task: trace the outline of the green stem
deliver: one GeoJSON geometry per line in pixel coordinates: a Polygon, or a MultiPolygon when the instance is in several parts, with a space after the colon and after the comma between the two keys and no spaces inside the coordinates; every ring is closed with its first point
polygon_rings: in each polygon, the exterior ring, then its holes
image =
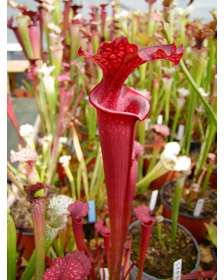
{"type": "Polygon", "coordinates": [[[174,120],[172,127],[171,134],[170,142],[171,142],[173,141],[177,126],[178,121],[180,114],[180,110],[178,106],[177,105],[176,110],[174,120]]]}
{"type": "Polygon", "coordinates": [[[205,177],[201,191],[199,195],[200,196],[202,196],[207,188],[209,181],[211,175],[213,170],[213,164],[209,164],[209,166],[205,177]]]}
{"type": "Polygon", "coordinates": [[[75,183],[74,178],[69,167],[67,165],[65,168],[64,166],[66,174],[71,185],[71,188],[72,198],[75,202],[76,200],[75,187],[75,183]]]}
{"type": "Polygon", "coordinates": [[[176,235],[178,222],[178,216],[180,201],[183,190],[184,184],[186,177],[183,177],[176,180],[175,193],[175,194],[173,202],[172,213],[172,233],[171,246],[173,245],[176,239],[176,235]]]}
{"type": "MultiPolygon", "coordinates": [[[[145,144],[145,120],[141,122],[137,122],[137,128],[139,135],[139,142],[144,148],[145,144]]],[[[143,157],[141,157],[139,162],[138,169],[138,180],[142,179],[143,173],[143,165],[144,161],[143,157]]]]}
{"type": "Polygon", "coordinates": [[[16,234],[16,230],[14,221],[12,217],[8,211],[7,216],[7,279],[10,280],[15,280],[16,278],[16,266],[17,254],[16,247],[17,241],[16,234]]]}
{"type": "Polygon", "coordinates": [[[168,126],[169,120],[169,115],[170,99],[170,90],[165,87],[165,121],[164,119],[166,126],[168,126]]]}
{"type": "Polygon", "coordinates": [[[214,112],[211,107],[208,103],[206,99],[204,98],[199,90],[198,86],[197,85],[193,79],[189,72],[184,64],[185,63],[181,60],[179,64],[186,77],[194,89],[198,97],[200,98],[204,105],[211,118],[211,121],[215,124],[213,125],[217,125],[217,118],[214,112]]]}
{"type": "Polygon", "coordinates": [[[162,225],[163,224],[159,223],[157,225],[157,230],[159,242],[161,245],[165,253],[167,253],[168,250],[167,249],[162,239],[162,225]]]}
{"type": "Polygon", "coordinates": [[[148,187],[151,182],[159,177],[164,174],[168,172],[169,170],[165,168],[161,161],[161,159],[154,167],[144,178],[137,182],[136,187],[136,188],[140,193],[144,193],[148,187]]]}
{"type": "MultiPolygon", "coordinates": [[[[196,93],[203,103],[207,111],[211,117],[212,123],[213,121],[216,126],[217,124],[217,118],[214,112],[211,107],[203,96],[199,90],[199,88],[195,82],[191,75],[187,69],[182,59],[181,59],[179,63],[179,65],[181,69],[192,86],[196,93]]],[[[167,36],[167,40],[169,44],[172,44],[173,42],[173,37],[168,25],[165,21],[163,21],[164,27],[165,32],[167,36]]]]}

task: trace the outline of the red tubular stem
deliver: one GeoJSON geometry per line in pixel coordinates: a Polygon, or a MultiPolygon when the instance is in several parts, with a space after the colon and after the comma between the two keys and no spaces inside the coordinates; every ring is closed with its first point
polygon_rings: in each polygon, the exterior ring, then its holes
{"type": "Polygon", "coordinates": [[[69,15],[70,5],[72,1],[70,0],[68,1],[64,1],[65,5],[64,12],[64,21],[62,34],[65,35],[66,35],[66,31],[68,30],[69,24],[69,15]]]}
{"type": "Polygon", "coordinates": [[[130,180],[129,187],[127,192],[127,196],[126,213],[126,222],[124,234],[124,240],[126,240],[128,232],[128,229],[130,224],[132,207],[132,202],[134,198],[135,193],[135,189],[137,181],[138,169],[138,161],[137,159],[133,159],[132,162],[130,176],[130,180]]]}
{"type": "Polygon", "coordinates": [[[110,271],[111,266],[110,263],[111,265],[110,254],[110,240],[111,234],[102,234],[103,238],[104,238],[104,242],[106,254],[107,260],[108,270],[110,271]]]}
{"type": "Polygon", "coordinates": [[[142,274],[144,267],[144,265],[146,253],[148,246],[150,238],[152,226],[153,226],[153,221],[151,220],[148,222],[146,222],[142,221],[142,230],[141,243],[140,254],[138,270],[138,274],[137,279],[140,280],[141,280],[142,274]]]}
{"type": "Polygon", "coordinates": [[[41,280],[43,274],[45,269],[45,199],[43,198],[36,198],[31,201],[31,209],[33,221],[33,227],[35,243],[36,254],[35,269],[35,280],[41,280]]]}
{"type": "Polygon", "coordinates": [[[51,267],[53,265],[53,261],[46,253],[45,258],[45,260],[49,267],[51,267]]]}
{"type": "Polygon", "coordinates": [[[83,235],[82,226],[84,222],[83,218],[77,218],[79,219],[74,218],[74,219],[72,218],[73,233],[74,233],[75,238],[77,247],[79,251],[84,251],[84,246],[83,235]]]}
{"type": "Polygon", "coordinates": [[[122,272],[122,276],[121,278],[122,280],[125,274],[126,276],[128,269],[130,260],[131,252],[132,238],[130,238],[129,241],[128,248],[125,249],[125,258],[122,272]]]}
{"type": "Polygon", "coordinates": [[[125,280],[128,275],[133,267],[135,267],[133,266],[137,264],[137,262],[135,261],[133,261],[132,265],[131,265],[126,274],[123,280],[125,280]]]}
{"type": "Polygon", "coordinates": [[[25,147],[25,145],[23,139],[20,134],[19,130],[19,126],[13,109],[11,101],[9,95],[7,95],[7,113],[16,131],[21,144],[24,149],[25,147]]]}
{"type": "Polygon", "coordinates": [[[125,221],[124,219],[126,203],[126,191],[129,185],[130,171],[135,133],[136,127],[137,117],[133,116],[128,116],[116,114],[110,114],[97,109],[97,111],[99,134],[102,151],[106,183],[111,231],[111,264],[110,279],[119,279],[123,250],[124,239],[125,221]]]}

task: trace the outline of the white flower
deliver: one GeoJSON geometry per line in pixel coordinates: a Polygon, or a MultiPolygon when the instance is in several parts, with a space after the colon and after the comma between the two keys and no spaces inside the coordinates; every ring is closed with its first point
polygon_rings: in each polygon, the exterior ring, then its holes
{"type": "Polygon", "coordinates": [[[179,107],[180,111],[183,107],[186,101],[185,98],[177,98],[178,109],[179,107]]]}
{"type": "Polygon", "coordinates": [[[178,155],[181,149],[180,145],[176,142],[170,142],[165,145],[165,150],[168,151],[172,152],[174,155],[178,155]]]}
{"type": "Polygon", "coordinates": [[[70,204],[74,203],[73,199],[67,196],[63,195],[59,195],[54,197],[50,200],[49,207],[47,207],[51,210],[49,211],[53,211],[57,214],[55,215],[70,215],[70,213],[67,209],[70,204]]]}
{"type": "Polygon", "coordinates": [[[12,155],[16,153],[14,150],[10,150],[10,155],[12,155]]]}
{"type": "Polygon", "coordinates": [[[168,91],[170,91],[172,86],[173,78],[162,78],[163,83],[165,87],[168,91]]]}
{"type": "Polygon", "coordinates": [[[176,170],[174,169],[177,162],[178,161],[177,156],[179,153],[181,149],[179,144],[176,142],[169,142],[169,143],[165,145],[165,148],[160,158],[162,162],[166,169],[171,170],[176,170]]]}
{"type": "Polygon", "coordinates": [[[44,8],[48,10],[47,11],[51,13],[51,12],[55,10],[55,6],[53,5],[48,4],[44,2],[40,5],[44,8]]]}
{"type": "Polygon", "coordinates": [[[18,4],[15,2],[11,0],[9,0],[7,3],[7,5],[11,7],[12,8],[17,8],[18,4]]]}
{"type": "Polygon", "coordinates": [[[40,69],[36,69],[36,71],[43,74],[44,75],[49,76],[55,68],[54,64],[53,66],[51,66],[47,67],[45,62],[40,69]]]}
{"type": "Polygon", "coordinates": [[[20,129],[19,131],[21,136],[25,138],[28,137],[32,137],[34,129],[32,125],[28,124],[26,124],[21,126],[20,125],[20,129]]]}
{"type": "Polygon", "coordinates": [[[164,217],[161,215],[159,216],[157,216],[156,219],[157,222],[160,223],[164,221],[164,217]]]}
{"type": "Polygon", "coordinates": [[[184,11],[184,9],[180,7],[176,7],[175,9],[178,13],[180,16],[186,16],[190,14],[194,9],[194,8],[193,4],[190,4],[184,11]]]}
{"type": "Polygon", "coordinates": [[[71,156],[63,155],[65,156],[61,156],[59,159],[59,163],[61,163],[63,167],[67,167],[71,158],[71,156]]]}
{"type": "Polygon", "coordinates": [[[81,20],[82,19],[82,15],[83,14],[80,13],[76,14],[73,18],[73,20],[81,20]]]}
{"type": "Polygon", "coordinates": [[[115,14],[115,19],[119,19],[123,20],[127,18],[129,13],[127,10],[125,10],[121,11],[119,14],[115,14]]]}
{"type": "Polygon", "coordinates": [[[183,87],[183,88],[178,89],[177,92],[183,97],[185,97],[190,94],[189,90],[183,87]]]}
{"type": "Polygon", "coordinates": [[[173,168],[177,171],[181,171],[183,172],[187,171],[186,172],[190,169],[191,165],[191,159],[189,157],[185,156],[179,156],[178,158],[177,156],[177,161],[175,167],[173,168]]]}
{"type": "Polygon", "coordinates": [[[166,67],[161,67],[164,72],[166,75],[170,75],[175,72],[175,68],[173,67],[170,68],[166,67]]]}
{"type": "Polygon", "coordinates": [[[67,137],[60,137],[59,139],[59,143],[64,144],[68,143],[67,142],[67,137]]]}
{"type": "Polygon", "coordinates": [[[54,31],[54,32],[59,34],[60,32],[61,34],[61,28],[53,23],[54,22],[50,22],[47,26],[48,28],[54,31]]]}
{"type": "Polygon", "coordinates": [[[53,138],[51,134],[47,135],[43,137],[43,141],[49,142],[52,141],[53,138]]]}
{"type": "Polygon", "coordinates": [[[203,97],[207,97],[211,94],[209,93],[205,93],[205,90],[204,89],[200,87],[199,90],[201,93],[203,97]]]}

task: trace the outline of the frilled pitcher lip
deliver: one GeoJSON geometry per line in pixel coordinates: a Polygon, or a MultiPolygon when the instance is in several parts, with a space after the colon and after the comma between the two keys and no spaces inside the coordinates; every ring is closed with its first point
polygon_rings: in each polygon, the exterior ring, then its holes
{"type": "Polygon", "coordinates": [[[93,88],[89,95],[89,100],[93,106],[94,106],[99,110],[103,111],[103,112],[116,115],[121,115],[135,117],[140,121],[141,121],[145,120],[149,113],[150,109],[150,105],[148,100],[143,96],[137,92],[128,88],[124,86],[122,87],[121,92],[124,90],[128,90],[128,94],[131,93],[129,96],[132,94],[132,97],[134,94],[136,98],[133,100],[137,101],[142,100],[142,103],[144,103],[145,107],[140,109],[138,114],[132,113],[127,111],[123,111],[119,110],[119,111],[109,109],[100,105],[99,103],[94,100],[94,94],[97,95],[97,89],[101,87],[101,83],[99,84],[93,88]],[[139,112],[142,111],[142,113],[139,112]]]}

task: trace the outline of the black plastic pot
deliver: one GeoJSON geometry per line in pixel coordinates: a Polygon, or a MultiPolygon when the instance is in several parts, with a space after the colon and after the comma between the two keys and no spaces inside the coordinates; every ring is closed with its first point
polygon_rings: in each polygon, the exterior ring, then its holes
{"type": "MultiPolygon", "coordinates": [[[[197,241],[195,239],[191,233],[184,227],[182,225],[178,224],[178,227],[185,231],[191,238],[196,248],[197,252],[197,260],[195,266],[195,268],[189,273],[193,273],[196,272],[199,266],[200,262],[200,252],[197,241]]],[[[138,270],[137,266],[134,266],[130,272],[129,276],[129,280],[135,280],[138,274],[138,270]]],[[[152,276],[144,272],[143,272],[142,276],[142,280],[162,280],[164,279],[159,279],[154,276],[152,276]]],[[[130,225],[129,230],[129,232],[132,228],[141,223],[142,222],[138,220],[131,225],[130,225]]],[[[164,219],[164,222],[167,222],[171,224],[172,221],[168,219],[164,219]]],[[[130,266],[132,264],[131,260],[130,262],[130,266]]]]}
{"type": "MultiPolygon", "coordinates": [[[[185,214],[179,212],[178,219],[178,223],[188,229],[197,241],[199,243],[201,242],[207,231],[207,229],[204,223],[210,223],[212,217],[213,217],[217,214],[215,213],[212,215],[205,217],[200,216],[198,217],[193,216],[185,214]]],[[[170,184],[175,184],[175,180],[165,183],[160,191],[160,197],[162,201],[163,205],[163,216],[168,219],[171,219],[172,215],[172,207],[170,207],[166,201],[163,196],[164,189],[170,184]]],[[[217,196],[215,192],[212,193],[215,199],[217,196]]],[[[210,186],[208,188],[211,190],[210,186]]]]}

